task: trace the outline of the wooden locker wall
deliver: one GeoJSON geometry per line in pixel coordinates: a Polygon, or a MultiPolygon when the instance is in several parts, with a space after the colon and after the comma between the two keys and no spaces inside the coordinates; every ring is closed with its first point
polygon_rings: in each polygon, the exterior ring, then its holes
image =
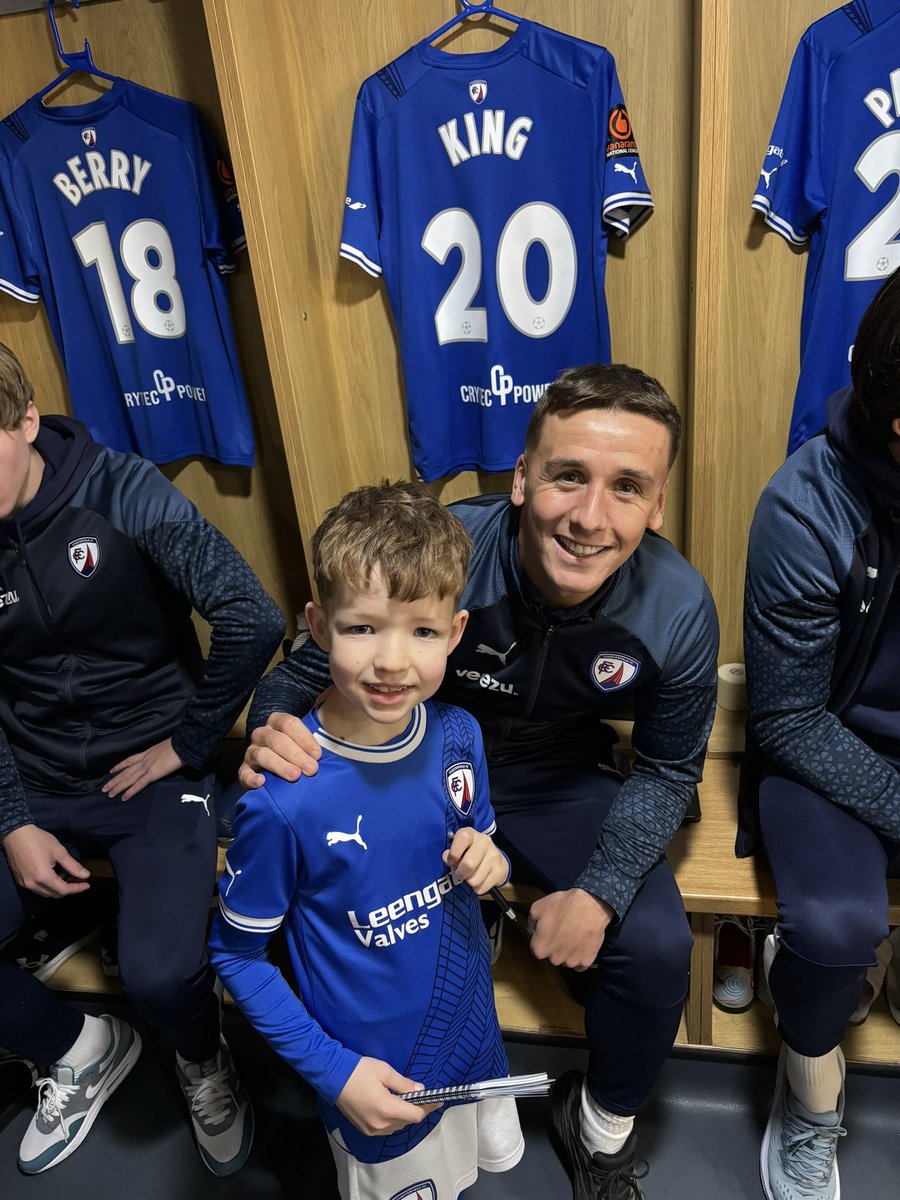
{"type": "Polygon", "coordinates": [[[696,11],[697,110],[696,163],[694,187],[695,303],[692,343],[692,450],[687,509],[687,554],[709,582],[718,606],[722,631],[720,661],[742,661],[741,616],[747,533],[759,493],[785,457],[791,408],[798,374],[800,315],[807,254],[776,235],[750,207],[795,48],[808,25],[838,6],[830,0],[805,0],[761,6],[757,0],[699,0],[696,11]]]}
{"type": "MultiPolygon", "coordinates": [[[[397,343],[383,285],[338,256],[351,126],[356,93],[363,80],[458,12],[455,0],[352,0],[344,5],[319,0],[204,0],[220,92],[241,194],[271,370],[304,542],[324,510],[349,488],[382,476],[411,477],[397,343]]],[[[692,23],[690,0],[632,0],[627,4],[587,4],[582,0],[523,0],[512,8],[522,16],[606,46],[613,52],[656,206],[656,213],[622,247],[611,238],[607,280],[614,357],[641,367],[658,377],[684,409],[687,374],[692,23]]],[[[505,22],[480,20],[467,22],[439,44],[448,51],[467,52],[494,48],[510,28],[505,22]]],[[[443,500],[508,488],[509,476],[468,473],[432,485],[443,500]]],[[[683,469],[679,463],[673,482],[665,533],[681,544],[683,469]]]]}
{"type": "MultiPolygon", "coordinates": [[[[289,630],[309,591],[256,304],[246,253],[230,283],[233,317],[246,382],[254,403],[258,465],[251,471],[195,458],[161,468],[238,547],[288,618],[289,630]]],[[[102,69],[197,104],[224,145],[225,135],[201,0],[100,0],[75,12],[68,4],[56,4],[62,44],[69,53],[81,49],[87,36],[96,64],[102,69]]],[[[65,381],[43,305],[27,305],[0,292],[0,338],[14,349],[34,384],[39,410],[44,413],[71,413],[65,381]]],[[[45,11],[0,17],[3,71],[0,75],[0,110],[8,114],[53,78],[60,69],[45,11]]],[[[51,97],[56,102],[74,104],[92,100],[99,93],[86,76],[78,74],[51,97]]]]}

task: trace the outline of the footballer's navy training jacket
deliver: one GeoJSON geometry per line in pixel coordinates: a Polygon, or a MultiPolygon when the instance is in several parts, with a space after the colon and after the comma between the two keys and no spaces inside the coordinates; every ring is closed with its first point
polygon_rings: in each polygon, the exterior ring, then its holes
{"type": "Polygon", "coordinates": [[[43,418],[36,445],[46,463],[38,495],[13,518],[0,524],[0,836],[31,820],[23,788],[57,793],[97,791],[117,762],[168,737],[187,767],[203,767],[227,734],[284,633],[283,617],[236,550],[150,462],[97,445],[78,421],[52,416],[43,418]],[[191,620],[192,607],[212,625],[211,651],[205,666],[191,620]]]}
{"type": "Polygon", "coordinates": [[[751,528],[745,600],[745,653],[748,683],[748,750],[742,779],[741,824],[736,848],[739,855],[752,853],[757,839],[756,805],[759,774],[767,763],[854,814],[879,834],[900,842],[900,695],[895,684],[900,675],[900,596],[892,594],[900,565],[900,469],[887,448],[864,448],[848,426],[850,388],[830,397],[828,429],[795,452],[769,482],[759,501],[751,528]]]}
{"type": "MultiPolygon", "coordinates": [[[[559,763],[561,774],[577,759],[610,762],[615,736],[602,719],[633,715],[635,764],[604,824],[595,852],[577,884],[609,904],[621,919],[645,876],[659,858],[680,823],[700,776],[715,704],[718,633],[714,604],[703,580],[665,539],[647,531],[636,551],[585,605],[557,611],[546,607],[521,572],[518,556],[519,511],[506,497],[488,496],[459,502],[451,508],[467,528],[475,547],[462,605],[470,614],[461,642],[452,653],[438,698],[473,712],[482,728],[488,762],[541,753],[559,763]]],[[[303,715],[330,681],[326,656],[309,640],[275,668],[258,686],[247,728],[263,725],[271,712],[281,711],[303,715]]],[[[502,831],[503,797],[493,796],[502,831]]]]}

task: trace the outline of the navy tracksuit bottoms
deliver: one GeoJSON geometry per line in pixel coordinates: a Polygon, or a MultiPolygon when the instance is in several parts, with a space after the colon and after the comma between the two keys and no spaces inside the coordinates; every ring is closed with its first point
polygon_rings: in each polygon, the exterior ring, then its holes
{"type": "MultiPolygon", "coordinates": [[[[219,1042],[219,1014],[213,975],[205,953],[208,912],[215,885],[216,841],[213,773],[178,773],[150,785],[128,802],[101,793],[54,795],[30,792],[26,795],[36,825],[53,834],[79,859],[100,847],[108,854],[114,868],[119,892],[119,961],[121,978],[135,1007],[188,1061],[201,1061],[216,1054],[219,1042]]],[[[18,967],[0,964],[0,1045],[44,1067],[59,1060],[79,1035],[84,1019],[79,1011],[18,967]]],[[[17,888],[4,855],[0,854],[0,942],[10,938],[21,924],[28,906],[28,894],[17,888]]]]}

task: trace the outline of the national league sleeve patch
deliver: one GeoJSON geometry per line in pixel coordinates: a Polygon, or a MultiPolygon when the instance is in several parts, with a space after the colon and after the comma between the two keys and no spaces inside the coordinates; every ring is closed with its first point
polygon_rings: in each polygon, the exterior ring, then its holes
{"type": "Polygon", "coordinates": [[[606,160],[626,156],[639,156],[629,116],[624,103],[614,104],[610,110],[608,120],[608,139],[606,149],[606,160]]]}

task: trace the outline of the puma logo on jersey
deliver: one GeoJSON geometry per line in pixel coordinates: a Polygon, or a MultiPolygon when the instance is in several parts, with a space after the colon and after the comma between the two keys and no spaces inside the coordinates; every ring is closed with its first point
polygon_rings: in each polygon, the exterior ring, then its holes
{"type": "Polygon", "coordinates": [[[515,647],[517,643],[514,641],[505,652],[501,652],[485,644],[479,644],[476,648],[476,652],[489,655],[496,656],[504,666],[507,664],[507,657],[515,647]]]}
{"type": "Polygon", "coordinates": [[[614,172],[625,173],[631,176],[635,184],[637,184],[636,175],[636,161],[630,169],[622,163],[616,162],[613,167],[614,172]]]}
{"type": "Polygon", "coordinates": [[[52,182],[66,199],[77,208],[82,199],[95,191],[109,189],[124,190],[139,196],[145,179],[153,164],[136,154],[130,156],[121,150],[110,149],[108,162],[103,153],[90,149],[84,156],[84,165],[81,156],[75,155],[65,161],[69,174],[62,171],[53,176],[52,182]]]}
{"type": "Polygon", "coordinates": [[[330,831],[326,833],[326,843],[330,846],[343,842],[357,842],[364,850],[368,849],[367,844],[363,840],[360,833],[360,829],[362,817],[360,813],[357,820],[357,824],[355,832],[349,833],[338,831],[330,831]]]}
{"type": "Polygon", "coordinates": [[[209,793],[204,797],[191,794],[182,794],[181,799],[181,803],[199,803],[203,805],[206,815],[209,816],[209,807],[208,809],[209,793]]]}
{"type": "Polygon", "coordinates": [[[232,886],[236,881],[236,877],[243,873],[241,869],[236,870],[236,871],[231,868],[226,853],[224,864],[224,871],[229,877],[229,881],[224,892],[225,897],[227,898],[232,886]]]}
{"type": "Polygon", "coordinates": [[[762,169],[760,173],[765,182],[766,190],[768,190],[771,176],[781,168],[787,165],[788,160],[785,159],[777,164],[768,171],[762,169]]]}
{"type": "Polygon", "coordinates": [[[348,195],[345,200],[346,207],[347,207],[354,211],[366,209],[367,205],[364,202],[352,201],[348,195]]]}

